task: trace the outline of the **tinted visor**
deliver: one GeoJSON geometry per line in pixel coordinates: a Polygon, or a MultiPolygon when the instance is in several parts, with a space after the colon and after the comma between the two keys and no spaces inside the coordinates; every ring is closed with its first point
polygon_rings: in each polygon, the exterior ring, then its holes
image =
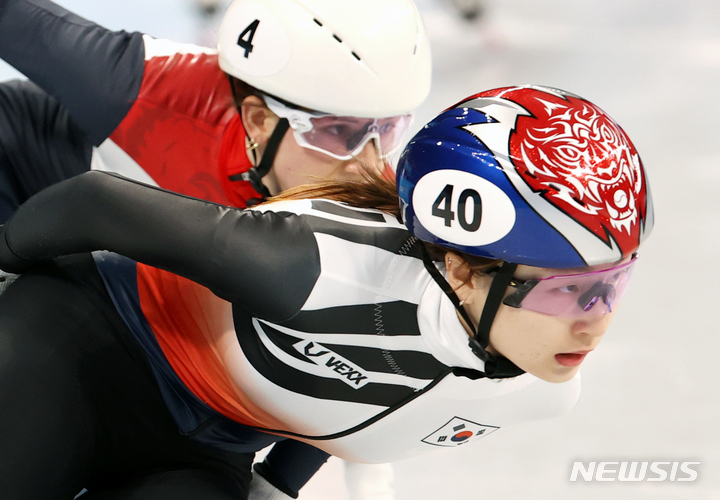
{"type": "Polygon", "coordinates": [[[554,276],[547,278],[515,281],[513,285],[518,290],[504,298],[503,303],[512,307],[518,307],[549,315],[573,318],[585,316],[600,316],[613,312],[619,303],[627,288],[637,258],[635,257],[630,261],[609,269],[586,273],[554,276]]]}
{"type": "Polygon", "coordinates": [[[333,115],[314,112],[288,106],[269,96],[265,96],[267,107],[277,115],[288,119],[298,145],[321,152],[340,160],[348,160],[359,154],[370,140],[374,140],[379,156],[384,157],[396,150],[411,122],[412,115],[408,114],[384,118],[369,118],[333,115]]]}
{"type": "Polygon", "coordinates": [[[381,156],[385,156],[395,150],[400,144],[401,140],[409,125],[411,116],[405,115],[377,119],[329,115],[320,117],[314,117],[309,120],[313,127],[308,131],[299,133],[301,139],[298,143],[302,142],[339,159],[348,159],[360,153],[370,139],[375,140],[378,151],[381,156]]]}

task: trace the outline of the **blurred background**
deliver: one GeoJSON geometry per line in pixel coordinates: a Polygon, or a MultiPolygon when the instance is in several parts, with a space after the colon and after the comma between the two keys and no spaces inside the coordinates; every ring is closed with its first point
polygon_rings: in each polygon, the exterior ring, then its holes
{"type": "MultiPolygon", "coordinates": [[[[602,346],[583,363],[584,392],[577,407],[564,418],[504,430],[467,446],[395,463],[396,500],[569,499],[595,500],[684,499],[720,500],[720,371],[717,360],[720,349],[720,248],[720,150],[716,141],[720,134],[720,3],[716,0],[606,0],[602,2],[567,0],[417,0],[432,42],[435,83],[430,97],[416,114],[415,130],[446,107],[479,90],[529,82],[565,89],[593,101],[615,118],[632,138],[648,170],[656,208],[656,227],[641,255],[630,290],[602,346]],[[700,461],[696,482],[569,482],[573,461],[700,461]]],[[[213,14],[214,0],[58,0],[61,5],[110,28],[141,31],[162,38],[213,46],[220,12],[213,14]]],[[[302,492],[300,500],[348,500],[341,461],[332,459],[302,492]]],[[[0,81],[21,76],[0,61],[0,81]]]]}

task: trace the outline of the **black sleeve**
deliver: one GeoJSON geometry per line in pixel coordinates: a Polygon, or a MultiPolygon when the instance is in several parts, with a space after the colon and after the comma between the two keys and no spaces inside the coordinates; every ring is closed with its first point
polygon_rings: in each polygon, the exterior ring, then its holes
{"type": "Polygon", "coordinates": [[[99,250],[113,251],[138,261],[176,273],[206,286],[219,296],[246,310],[255,316],[273,321],[284,321],[300,310],[313,288],[320,273],[319,251],[313,232],[301,217],[293,214],[234,209],[155,188],[111,174],[91,171],[50,187],[25,203],[0,230],[0,269],[12,272],[23,272],[31,263],[69,254],[99,250]]]}
{"type": "Polygon", "coordinates": [[[33,83],[25,81],[0,82],[0,223],[5,222],[16,209],[32,195],[51,185],[89,170],[92,156],[92,146],[81,129],[76,125],[65,108],[55,99],[48,95],[33,83]]]}
{"type": "Polygon", "coordinates": [[[254,465],[254,470],[276,488],[292,498],[297,498],[301,489],[329,458],[329,454],[308,444],[289,439],[275,444],[263,461],[254,465]]]}
{"type": "Polygon", "coordinates": [[[144,70],[144,44],[140,33],[113,32],[84,19],[47,0],[0,0],[0,57],[20,71],[63,104],[94,145],[98,145],[109,136],[128,112],[139,92],[144,70]]]}

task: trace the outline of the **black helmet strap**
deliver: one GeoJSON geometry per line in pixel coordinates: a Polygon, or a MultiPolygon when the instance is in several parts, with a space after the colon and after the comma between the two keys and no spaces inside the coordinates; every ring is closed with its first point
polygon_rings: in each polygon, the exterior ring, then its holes
{"type": "Polygon", "coordinates": [[[520,375],[525,372],[508,359],[502,356],[496,356],[486,351],[489,341],[489,335],[492,324],[503,299],[507,288],[512,280],[517,264],[504,262],[493,279],[477,330],[474,325],[454,290],[437,268],[430,257],[425,246],[421,244],[421,247],[425,268],[452,302],[472,333],[469,343],[472,352],[485,363],[485,375],[489,378],[508,378],[520,375]]]}
{"type": "Polygon", "coordinates": [[[517,268],[517,264],[503,262],[497,273],[493,278],[478,326],[476,335],[475,337],[484,349],[489,345],[489,340],[490,330],[495,317],[505,295],[505,292],[510,283],[517,268]]]}
{"type": "Polygon", "coordinates": [[[228,178],[232,181],[239,181],[237,180],[249,181],[252,187],[265,198],[272,196],[266,186],[262,183],[262,179],[270,170],[273,164],[279,146],[285,134],[289,127],[289,121],[285,118],[281,118],[276,125],[266,145],[262,156],[259,165],[251,168],[246,172],[233,175],[228,178]]]}
{"type": "Polygon", "coordinates": [[[497,273],[493,278],[480,319],[475,337],[470,339],[469,344],[474,353],[483,360],[482,352],[486,356],[485,363],[485,372],[488,378],[503,378],[521,375],[525,372],[505,357],[492,355],[486,351],[489,341],[490,331],[495,318],[509,285],[517,268],[517,264],[503,262],[497,273]]]}
{"type": "Polygon", "coordinates": [[[447,280],[437,268],[431,258],[425,246],[421,243],[420,245],[423,257],[424,265],[426,269],[445,294],[451,301],[471,331],[474,338],[477,334],[474,325],[466,311],[462,305],[456,293],[447,280]]]}

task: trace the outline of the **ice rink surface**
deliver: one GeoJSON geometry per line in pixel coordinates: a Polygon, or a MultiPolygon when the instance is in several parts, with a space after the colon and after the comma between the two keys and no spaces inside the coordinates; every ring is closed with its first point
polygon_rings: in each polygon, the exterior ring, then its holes
{"type": "MultiPolygon", "coordinates": [[[[433,93],[417,114],[416,128],[453,102],[480,90],[514,84],[532,83],[560,87],[592,100],[616,119],[631,136],[647,167],[656,207],[656,229],[642,251],[629,293],[600,348],[589,356],[583,366],[584,392],[577,407],[564,418],[505,430],[458,448],[396,463],[396,500],[566,500],[664,500],[669,499],[720,500],[720,371],[717,360],[720,349],[720,260],[715,256],[720,245],[720,124],[720,2],[713,0],[606,0],[602,2],[569,0],[487,0],[485,17],[471,25],[454,16],[443,0],[418,0],[434,48],[434,78],[433,93]],[[693,482],[569,482],[573,461],[697,461],[698,479],[693,482]]],[[[190,0],[61,0],[60,4],[113,29],[137,30],[179,41],[196,42],[200,28],[190,0]]],[[[301,493],[301,500],[347,500],[340,461],[333,459],[301,493]]],[[[2,65],[0,80],[17,75],[2,65]]]]}

